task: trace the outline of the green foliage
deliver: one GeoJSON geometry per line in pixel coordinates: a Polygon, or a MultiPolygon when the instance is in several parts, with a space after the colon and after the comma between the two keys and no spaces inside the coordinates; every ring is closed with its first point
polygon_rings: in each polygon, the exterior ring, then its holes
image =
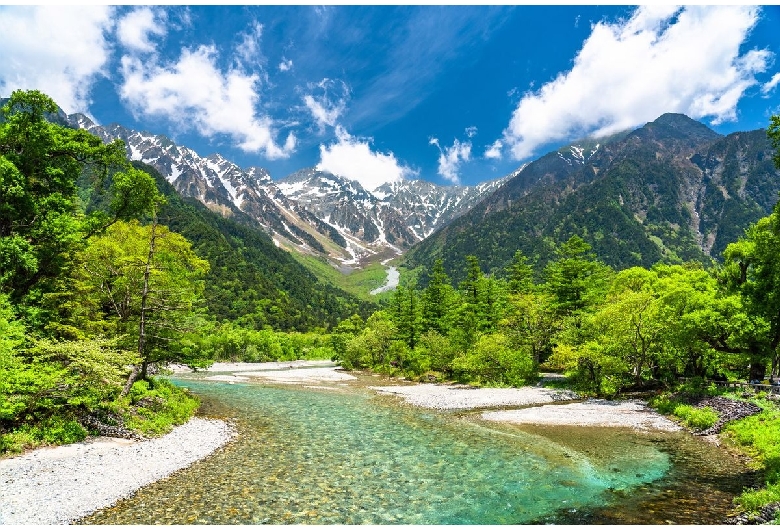
{"type": "Polygon", "coordinates": [[[118,336],[127,350],[137,349],[139,344],[140,322],[143,314],[146,338],[144,351],[138,352],[143,362],[176,361],[188,361],[183,357],[182,332],[194,329],[200,322],[199,313],[204,285],[203,278],[209,267],[208,262],[197,257],[186,239],[162,226],[143,226],[136,222],[125,223],[120,221],[109,228],[103,235],[92,238],[84,252],[79,255],[80,266],[76,274],[77,289],[81,315],[76,318],[76,326],[118,336]]]}
{"type": "Polygon", "coordinates": [[[761,413],[728,423],[723,431],[727,441],[748,454],[752,459],[752,466],[763,471],[766,482],[764,488],[753,490],[747,490],[735,499],[735,503],[739,505],[744,511],[756,511],[763,506],[772,502],[780,501],[780,412],[775,401],[760,400],[757,404],[764,409],[761,413]]]}
{"type": "Polygon", "coordinates": [[[331,337],[321,332],[300,333],[296,332],[280,332],[269,330],[251,330],[227,323],[215,327],[200,329],[190,337],[193,342],[193,348],[197,350],[200,356],[209,361],[252,362],[286,361],[300,359],[329,359],[334,356],[333,337],[341,338],[344,333],[334,333],[331,337]]]}
{"type": "Polygon", "coordinates": [[[346,344],[346,350],[340,360],[343,367],[349,370],[353,369],[370,368],[383,372],[388,373],[395,369],[400,368],[404,360],[404,348],[394,340],[399,331],[385,311],[379,311],[370,316],[363,330],[346,344]]]}
{"type": "Polygon", "coordinates": [[[775,155],[773,156],[773,160],[776,167],[780,168],[780,115],[773,115],[770,119],[770,124],[767,130],[767,134],[775,151],[775,155]]]}
{"type": "Polygon", "coordinates": [[[765,505],[776,502],[780,502],[780,483],[768,484],[766,488],[754,490],[747,490],[735,498],[734,502],[740,506],[745,512],[756,512],[765,505]]]}
{"type": "MultiPolygon", "coordinates": [[[[69,443],[83,439],[87,432],[79,422],[86,414],[115,409],[130,367],[142,361],[151,361],[183,358],[178,344],[184,321],[197,314],[195,303],[203,283],[191,288],[206,271],[207,263],[196,258],[183,238],[158,226],[157,253],[149,251],[148,227],[123,221],[151,213],[163,202],[152,176],[130,165],[121,142],[105,145],[101,139],[82,130],[75,130],[47,121],[59,111],[52,100],[38,91],[15,91],[1,110],[0,124],[0,451],[17,451],[43,444],[69,443]],[[151,349],[139,348],[140,340],[132,336],[139,297],[145,297],[151,349]],[[139,271],[148,262],[147,292],[138,295],[139,271]],[[101,206],[85,212],[85,198],[101,206]]],[[[171,415],[178,420],[195,409],[176,405],[171,415]]]]}
{"type": "Polygon", "coordinates": [[[673,409],[672,414],[677,417],[687,426],[692,429],[699,430],[704,430],[714,425],[718,419],[718,415],[716,411],[709,407],[699,408],[685,404],[678,404],[673,409]]]}
{"type": "Polygon", "coordinates": [[[473,348],[454,359],[452,365],[453,372],[461,381],[483,385],[491,385],[522,386],[537,376],[530,352],[512,349],[509,345],[509,341],[503,334],[480,335],[473,348]]]}
{"type": "Polygon", "coordinates": [[[758,466],[765,470],[765,476],[768,483],[773,484],[780,484],[780,410],[774,405],[767,404],[767,408],[760,413],[729,423],[724,430],[730,440],[744,449],[756,462],[758,466]]]}
{"type": "Polygon", "coordinates": [[[125,423],[127,427],[149,435],[158,435],[167,433],[175,426],[185,423],[199,407],[199,401],[195,396],[164,379],[153,379],[146,381],[136,381],[128,395],[123,402],[125,423]]]}
{"type": "Polygon", "coordinates": [[[549,264],[544,271],[546,289],[553,297],[553,304],[558,313],[565,316],[576,314],[590,304],[596,303],[606,290],[611,269],[596,260],[591,251],[592,247],[578,236],[573,236],[556,250],[557,260],[549,264]]]}
{"type": "MultiPolygon", "coordinates": [[[[122,185],[112,189],[110,214],[87,215],[81,209],[76,182],[83,175],[98,188],[110,174],[130,169],[121,142],[105,144],[97,137],[85,131],[70,129],[47,121],[47,117],[57,113],[57,107],[51,99],[37,91],[15,91],[0,112],[0,241],[0,291],[10,294],[13,302],[34,312],[43,294],[56,290],[62,277],[71,271],[73,255],[83,247],[86,237],[100,229],[101,224],[111,214],[117,218],[141,213],[156,190],[149,186],[149,177],[138,172],[120,173],[122,185]]],[[[28,324],[39,324],[30,314],[28,324]]]]}
{"type": "Polygon", "coordinates": [[[13,432],[0,434],[0,453],[20,453],[26,450],[45,445],[57,445],[74,443],[84,440],[88,434],[87,430],[76,420],[60,416],[51,416],[38,423],[23,425],[13,432]]]}
{"type": "Polygon", "coordinates": [[[118,397],[127,374],[127,367],[140,361],[136,352],[118,349],[113,341],[98,338],[78,341],[54,341],[46,339],[39,341],[26,353],[34,358],[36,363],[60,367],[56,372],[57,388],[48,390],[48,399],[51,403],[50,407],[56,404],[70,408],[79,408],[89,409],[98,408],[107,402],[111,402],[118,397]]]}

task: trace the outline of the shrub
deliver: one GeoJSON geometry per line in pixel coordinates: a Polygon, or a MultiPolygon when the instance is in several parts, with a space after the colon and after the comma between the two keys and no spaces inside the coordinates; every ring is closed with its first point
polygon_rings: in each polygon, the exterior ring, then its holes
{"type": "Polygon", "coordinates": [[[188,420],[199,406],[198,399],[185,390],[177,387],[165,379],[154,379],[147,382],[138,380],[133,386],[128,401],[135,404],[136,408],[129,408],[124,411],[124,418],[125,424],[128,428],[139,431],[147,435],[157,435],[167,433],[176,425],[182,424],[188,420]]]}
{"type": "Polygon", "coordinates": [[[710,407],[698,408],[691,405],[685,404],[668,396],[659,396],[650,400],[649,404],[661,414],[672,415],[678,418],[683,424],[692,429],[703,430],[710,428],[718,421],[718,415],[716,411],[710,407]]]}
{"type": "Polygon", "coordinates": [[[744,492],[734,500],[744,510],[748,512],[753,512],[757,511],[763,506],[771,503],[780,501],[780,483],[776,484],[769,484],[765,489],[753,490],[749,490],[744,492]]]}
{"type": "Polygon", "coordinates": [[[769,483],[780,482],[780,411],[773,407],[765,410],[758,414],[729,423],[725,430],[731,440],[745,449],[766,472],[766,477],[769,483]]]}
{"type": "Polygon", "coordinates": [[[529,353],[522,350],[515,350],[509,347],[508,341],[504,335],[500,334],[482,335],[474,345],[464,354],[454,359],[453,364],[453,371],[463,382],[472,382],[480,384],[493,384],[515,386],[521,386],[525,384],[536,376],[533,361],[529,353]]]}
{"type": "Polygon", "coordinates": [[[42,422],[34,430],[34,436],[38,439],[48,444],[55,445],[68,444],[78,442],[83,440],[87,437],[88,433],[80,423],[74,420],[55,416],[42,422]]]}
{"type": "Polygon", "coordinates": [[[9,433],[0,435],[0,454],[5,453],[12,453],[10,454],[20,453],[27,449],[40,445],[29,428],[22,428],[9,433]]]}

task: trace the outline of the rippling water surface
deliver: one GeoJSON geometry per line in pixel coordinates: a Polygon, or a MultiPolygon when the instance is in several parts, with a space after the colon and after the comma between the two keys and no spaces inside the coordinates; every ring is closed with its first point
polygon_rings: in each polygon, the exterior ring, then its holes
{"type": "Polygon", "coordinates": [[[564,523],[719,523],[727,513],[730,500],[748,480],[735,461],[718,449],[683,434],[639,434],[619,429],[569,428],[523,428],[483,422],[476,413],[434,413],[399,404],[392,397],[376,396],[362,385],[324,389],[177,380],[203,397],[205,414],[235,418],[241,434],[237,440],[205,460],[143,490],[112,508],[97,512],[81,522],[103,524],[471,524],[564,523]]]}

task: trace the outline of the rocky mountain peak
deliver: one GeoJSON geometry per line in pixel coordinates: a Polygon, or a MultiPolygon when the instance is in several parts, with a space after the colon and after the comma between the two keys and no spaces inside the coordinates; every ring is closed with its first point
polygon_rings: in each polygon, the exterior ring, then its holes
{"type": "Polygon", "coordinates": [[[265,229],[278,245],[299,251],[319,255],[343,264],[356,264],[366,259],[400,253],[461,214],[498,186],[497,181],[474,187],[444,187],[421,181],[406,181],[394,183],[372,193],[355,181],[311,167],[302,169],[275,181],[266,169],[255,166],[243,169],[218,153],[203,157],[191,149],[178,145],[165,136],[132,130],[117,124],[99,126],[83,115],[75,114],[66,117],[71,126],[86,129],[108,142],[118,138],[126,142],[128,158],[149,164],[162,174],[182,195],[196,198],[213,210],[227,216],[247,216],[265,229]]]}

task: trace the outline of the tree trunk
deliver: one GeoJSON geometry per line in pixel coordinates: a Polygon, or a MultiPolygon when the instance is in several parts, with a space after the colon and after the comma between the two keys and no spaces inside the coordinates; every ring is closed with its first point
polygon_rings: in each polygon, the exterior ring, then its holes
{"type": "Polygon", "coordinates": [[[134,365],[132,370],[124,387],[120,395],[121,397],[125,397],[129,392],[132,387],[133,383],[137,380],[139,375],[141,372],[141,365],[134,365]]]}
{"type": "Polygon", "coordinates": [[[137,350],[143,364],[134,366],[122,392],[121,397],[126,396],[133,384],[138,378],[141,373],[146,378],[146,367],[148,363],[148,356],[146,351],[147,333],[146,326],[147,309],[149,294],[149,281],[151,273],[152,263],[155,251],[157,219],[156,212],[154,212],[151,230],[149,251],[144,271],[142,291],[140,311],[139,330],[139,336],[137,350]]]}

